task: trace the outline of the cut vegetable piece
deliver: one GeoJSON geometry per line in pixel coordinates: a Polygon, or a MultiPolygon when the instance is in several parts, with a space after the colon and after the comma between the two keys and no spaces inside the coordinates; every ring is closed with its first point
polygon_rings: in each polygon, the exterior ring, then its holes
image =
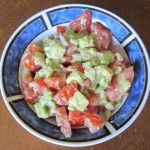
{"type": "Polygon", "coordinates": [[[68,102],[70,98],[70,96],[71,98],[78,89],[77,84],[77,83],[73,81],[68,84],[57,93],[54,97],[54,99],[58,105],[64,106],[68,106],[68,102]]]}
{"type": "Polygon", "coordinates": [[[44,92],[39,101],[39,102],[34,105],[35,109],[35,111],[38,117],[41,118],[47,118],[51,116],[54,116],[56,112],[57,106],[55,102],[53,100],[53,93],[51,91],[48,90],[44,91],[44,92]]]}
{"type": "Polygon", "coordinates": [[[131,82],[129,83],[132,83],[134,78],[134,73],[133,66],[130,67],[125,69],[123,72],[125,74],[126,78],[127,79],[131,82]]]}
{"type": "Polygon", "coordinates": [[[92,22],[91,16],[91,12],[85,12],[80,15],[74,20],[70,23],[68,28],[72,30],[75,30],[76,32],[80,31],[89,32],[91,31],[91,20],[92,22]]]}
{"type": "MultiPolygon", "coordinates": [[[[99,102],[99,98],[98,94],[94,93],[95,92],[88,90],[90,89],[84,88],[82,88],[81,91],[87,98],[89,101],[89,106],[97,106],[99,102]]],[[[88,86],[88,88],[89,88],[89,87],[88,86]]]]}
{"type": "Polygon", "coordinates": [[[78,91],[76,91],[73,96],[69,99],[69,103],[68,110],[72,110],[72,111],[76,110],[83,111],[85,110],[89,103],[88,99],[80,92],[78,91]]]}
{"type": "Polygon", "coordinates": [[[37,99],[39,95],[38,94],[34,92],[33,88],[27,87],[23,89],[23,93],[25,101],[27,102],[31,102],[36,100],[37,99]]]}
{"type": "Polygon", "coordinates": [[[61,63],[65,66],[66,66],[70,65],[73,58],[73,56],[72,55],[68,55],[66,56],[61,59],[61,63]]]}
{"type": "Polygon", "coordinates": [[[36,65],[38,65],[42,67],[46,64],[45,63],[46,59],[44,54],[39,52],[35,52],[35,54],[34,52],[32,56],[35,64],[36,65]]]}
{"type": "Polygon", "coordinates": [[[43,52],[42,46],[41,48],[39,45],[35,44],[31,44],[29,45],[28,45],[27,49],[31,52],[43,52]]]}
{"type": "Polygon", "coordinates": [[[28,70],[31,72],[35,72],[41,69],[41,66],[35,64],[33,57],[34,53],[29,53],[25,58],[23,61],[23,66],[28,70]]]}
{"type": "Polygon", "coordinates": [[[48,88],[47,84],[43,81],[45,80],[40,79],[36,79],[38,80],[31,81],[29,85],[30,88],[33,88],[34,92],[39,94],[42,95],[44,91],[46,91],[48,88]]]}
{"type": "Polygon", "coordinates": [[[84,124],[85,113],[77,110],[73,111],[69,111],[69,121],[71,125],[76,126],[80,126],[84,124]]]}
{"type": "Polygon", "coordinates": [[[98,48],[102,50],[107,50],[109,47],[111,42],[112,36],[111,31],[107,28],[101,24],[96,22],[94,23],[93,24],[94,30],[96,35],[96,39],[102,44],[101,47],[98,48]]]}
{"type": "Polygon", "coordinates": [[[61,126],[61,131],[65,136],[66,137],[71,137],[72,133],[71,128],[67,114],[66,109],[65,107],[59,107],[56,111],[56,121],[58,126],[61,126]]]}
{"type": "Polygon", "coordinates": [[[68,43],[62,34],[60,32],[59,37],[60,40],[64,46],[68,46],[69,44],[68,43]]]}
{"type": "Polygon", "coordinates": [[[50,59],[47,58],[46,61],[46,65],[41,69],[37,72],[36,73],[34,79],[38,79],[43,78],[41,79],[46,78],[47,78],[51,77],[54,73],[56,71],[60,71],[60,67],[61,65],[59,61],[58,60],[50,59]]]}
{"type": "Polygon", "coordinates": [[[100,108],[99,106],[92,106],[90,105],[86,108],[85,113],[93,114],[94,112],[94,114],[97,113],[99,113],[97,112],[101,109],[100,108]]]}
{"type": "Polygon", "coordinates": [[[81,48],[85,48],[92,47],[94,46],[92,37],[90,35],[86,35],[78,39],[79,43],[79,47],[81,48]]]}
{"type": "Polygon", "coordinates": [[[112,101],[117,101],[121,99],[122,95],[120,91],[111,87],[106,90],[106,94],[109,100],[112,101]]]}
{"type": "Polygon", "coordinates": [[[66,80],[66,82],[67,84],[71,82],[71,81],[75,81],[81,85],[83,81],[83,78],[84,74],[82,72],[78,71],[73,71],[70,75],[69,74],[66,80]]]}
{"type": "Polygon", "coordinates": [[[44,50],[47,57],[53,59],[59,59],[63,58],[63,57],[65,53],[65,47],[60,40],[55,39],[51,41],[48,47],[45,47],[44,50]]]}
{"type": "Polygon", "coordinates": [[[84,72],[84,69],[81,64],[77,63],[73,63],[75,64],[71,64],[67,69],[67,71],[71,72],[76,71],[84,72]]]}
{"type": "Polygon", "coordinates": [[[77,46],[76,46],[73,44],[69,44],[66,48],[65,55],[70,55],[76,52],[77,50],[77,46]]]}
{"type": "Polygon", "coordinates": [[[67,28],[64,26],[57,26],[56,29],[58,33],[63,33],[61,34],[65,33],[67,28]]]}
{"type": "Polygon", "coordinates": [[[86,114],[85,120],[84,121],[84,125],[89,128],[89,129],[92,134],[95,133],[103,127],[105,123],[104,119],[99,115],[97,114],[86,114]]]}
{"type": "Polygon", "coordinates": [[[63,73],[56,74],[52,77],[45,79],[44,80],[44,81],[50,89],[55,90],[61,90],[65,85],[66,77],[66,73],[62,72],[63,73]]]}
{"type": "Polygon", "coordinates": [[[33,88],[31,88],[29,87],[29,83],[33,81],[33,79],[31,75],[32,74],[28,74],[24,76],[22,81],[23,83],[22,82],[23,88],[23,92],[24,100],[27,102],[35,101],[38,97],[38,94],[34,92],[33,88]]]}

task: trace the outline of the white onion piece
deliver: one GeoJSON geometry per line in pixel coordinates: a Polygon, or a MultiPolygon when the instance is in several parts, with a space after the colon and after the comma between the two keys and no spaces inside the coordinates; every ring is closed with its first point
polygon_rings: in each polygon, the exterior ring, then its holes
{"type": "Polygon", "coordinates": [[[62,34],[59,34],[59,36],[60,40],[65,47],[69,45],[68,43],[62,34]]]}
{"type": "Polygon", "coordinates": [[[91,31],[93,32],[94,31],[94,27],[92,22],[91,27],[91,31]]]}

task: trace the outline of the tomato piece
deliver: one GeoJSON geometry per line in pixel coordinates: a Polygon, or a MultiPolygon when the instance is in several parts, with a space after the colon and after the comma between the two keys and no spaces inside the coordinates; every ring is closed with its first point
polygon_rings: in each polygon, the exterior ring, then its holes
{"type": "Polygon", "coordinates": [[[116,101],[120,99],[121,99],[122,95],[123,96],[121,92],[118,90],[114,88],[111,87],[106,90],[106,95],[110,101],[116,101]]]}
{"type": "Polygon", "coordinates": [[[71,65],[71,62],[73,58],[71,55],[68,55],[64,57],[61,61],[61,63],[65,66],[67,66],[71,65]]]}
{"type": "Polygon", "coordinates": [[[76,126],[80,126],[84,124],[85,113],[77,110],[73,111],[69,111],[69,121],[71,125],[76,126]]]}
{"type": "Polygon", "coordinates": [[[52,77],[45,79],[44,78],[44,82],[48,85],[47,86],[53,90],[58,90],[62,89],[65,85],[66,77],[66,73],[60,73],[62,74],[57,74],[52,77]]]}
{"type": "Polygon", "coordinates": [[[97,106],[99,101],[99,97],[96,93],[92,92],[90,92],[89,105],[93,106],[97,106]]]}
{"type": "Polygon", "coordinates": [[[92,86],[92,83],[90,79],[85,79],[83,82],[86,88],[87,87],[88,88],[92,86]]]}
{"type": "Polygon", "coordinates": [[[127,68],[114,79],[113,80],[111,86],[106,90],[106,94],[107,96],[110,101],[116,101],[120,99],[121,99],[121,97],[125,94],[123,93],[119,90],[118,91],[117,87],[119,84],[119,83],[123,82],[124,78],[124,75],[126,79],[130,81],[131,84],[133,82],[134,74],[133,66],[132,66],[128,68],[127,68]]]}
{"type": "Polygon", "coordinates": [[[35,101],[38,97],[38,94],[34,92],[33,88],[27,87],[23,89],[24,100],[27,102],[35,101]]]}
{"type": "Polygon", "coordinates": [[[63,106],[68,106],[68,102],[71,96],[75,95],[74,94],[78,89],[77,83],[73,81],[68,84],[57,93],[54,97],[54,102],[55,100],[57,104],[63,106]]]}
{"type": "Polygon", "coordinates": [[[31,54],[28,54],[25,58],[23,62],[23,66],[29,71],[31,72],[35,72],[41,69],[41,66],[37,65],[35,65],[33,57],[32,58],[33,53],[29,53],[31,54]]]}
{"type": "Polygon", "coordinates": [[[92,134],[95,133],[103,127],[105,123],[104,119],[99,115],[97,114],[86,114],[84,121],[84,125],[89,128],[89,129],[92,134]]]}
{"type": "Polygon", "coordinates": [[[93,106],[89,105],[86,109],[85,112],[88,113],[92,114],[95,113],[99,113],[97,112],[101,109],[100,108],[99,106],[93,106]]]}
{"type": "Polygon", "coordinates": [[[68,68],[68,70],[72,72],[72,71],[76,70],[82,72],[84,72],[84,69],[81,64],[75,63],[73,64],[71,64],[68,68]]]}
{"type": "Polygon", "coordinates": [[[48,89],[48,87],[46,83],[45,83],[43,79],[38,79],[36,80],[35,80],[31,82],[30,82],[29,86],[33,88],[34,92],[39,94],[42,95],[44,91],[48,89]]]}
{"type": "Polygon", "coordinates": [[[125,69],[123,72],[128,80],[131,82],[129,83],[132,83],[134,78],[134,73],[133,66],[129,66],[131,67],[125,69]]]}
{"type": "Polygon", "coordinates": [[[34,92],[33,88],[31,88],[29,87],[29,83],[33,81],[33,79],[31,75],[32,74],[29,74],[24,76],[22,81],[23,89],[24,100],[27,102],[30,102],[36,100],[38,98],[38,94],[34,93],[34,92]]]}
{"type": "Polygon", "coordinates": [[[28,74],[23,77],[23,82],[21,83],[28,85],[29,85],[30,82],[33,81],[33,76],[32,78],[31,74],[28,74]]]}
{"type": "Polygon", "coordinates": [[[66,109],[65,107],[59,107],[56,111],[56,121],[58,126],[61,126],[61,131],[66,137],[70,137],[72,134],[71,128],[67,114],[66,109]]]}
{"type": "Polygon", "coordinates": [[[112,36],[111,31],[107,28],[101,24],[96,22],[94,24],[93,22],[94,31],[96,35],[96,38],[99,43],[101,43],[101,47],[98,47],[102,50],[107,50],[109,47],[111,42],[112,36]]]}
{"type": "Polygon", "coordinates": [[[66,55],[70,55],[76,52],[77,50],[77,46],[73,44],[69,44],[66,48],[65,56],[66,55]]]}
{"type": "Polygon", "coordinates": [[[62,33],[62,34],[66,32],[66,27],[64,26],[57,26],[56,29],[58,33],[62,33]]]}
{"type": "Polygon", "coordinates": [[[74,20],[69,24],[68,28],[71,30],[75,30],[77,32],[82,31],[87,32],[91,32],[91,23],[92,21],[91,16],[91,12],[85,12],[80,15],[74,20]]]}
{"type": "Polygon", "coordinates": [[[122,61],[118,61],[116,57],[114,57],[114,61],[110,64],[110,67],[113,68],[117,66],[123,67],[122,68],[123,70],[129,66],[129,64],[125,59],[122,61]]]}
{"type": "Polygon", "coordinates": [[[89,101],[89,105],[92,106],[97,106],[99,102],[99,96],[95,93],[94,92],[89,90],[90,89],[85,88],[80,91],[86,96],[89,101]]]}
{"type": "Polygon", "coordinates": [[[36,44],[30,44],[32,45],[28,45],[27,49],[31,52],[43,52],[43,49],[39,46],[36,44]]]}

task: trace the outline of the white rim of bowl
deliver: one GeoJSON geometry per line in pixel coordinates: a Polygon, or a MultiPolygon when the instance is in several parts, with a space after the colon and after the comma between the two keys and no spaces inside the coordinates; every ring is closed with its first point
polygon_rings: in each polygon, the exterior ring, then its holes
{"type": "Polygon", "coordinates": [[[91,141],[83,142],[73,142],[61,141],[50,138],[38,133],[27,125],[19,118],[11,107],[7,99],[6,95],[4,91],[2,80],[2,69],[5,56],[8,47],[15,36],[22,27],[29,22],[40,15],[40,14],[45,13],[52,10],[60,9],[64,7],[77,7],[92,8],[96,10],[99,10],[113,16],[119,20],[131,30],[131,31],[136,37],[142,48],[145,55],[146,62],[147,64],[147,68],[150,68],[149,57],[146,49],[141,39],[134,29],[125,21],[121,18],[115,14],[105,9],[94,6],[82,4],[67,4],[63,5],[60,5],[43,10],[32,16],[19,26],[11,36],[8,41],[3,51],[1,59],[0,74],[1,78],[0,80],[1,90],[2,96],[6,105],[8,109],[11,114],[20,125],[29,132],[35,136],[45,141],[55,144],[63,146],[78,147],[85,146],[89,146],[99,144],[109,140],[115,137],[124,131],[134,122],[141,112],[147,100],[149,94],[150,86],[150,70],[148,70],[148,75],[147,80],[148,78],[147,86],[143,100],[139,107],[137,111],[133,116],[124,126],[119,129],[114,133],[107,136],[103,138],[91,141]]]}

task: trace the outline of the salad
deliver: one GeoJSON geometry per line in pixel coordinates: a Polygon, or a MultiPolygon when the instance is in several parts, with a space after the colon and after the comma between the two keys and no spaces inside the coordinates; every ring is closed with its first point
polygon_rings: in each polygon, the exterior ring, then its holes
{"type": "Polygon", "coordinates": [[[111,31],[101,24],[96,22],[92,22],[91,12],[84,12],[69,24],[68,27],[64,26],[56,26],[57,32],[53,37],[47,37],[42,40],[40,44],[31,44],[27,46],[28,52],[23,61],[24,71],[22,79],[22,83],[24,99],[25,101],[33,104],[35,112],[39,118],[50,118],[51,116],[55,116],[57,125],[61,127],[61,132],[67,137],[71,137],[72,133],[70,128],[75,127],[83,126],[88,128],[92,134],[100,130],[116,108],[120,106],[123,97],[128,94],[134,77],[133,67],[126,61],[120,53],[114,53],[109,50],[109,47],[112,40],[112,35],[111,31]]]}

